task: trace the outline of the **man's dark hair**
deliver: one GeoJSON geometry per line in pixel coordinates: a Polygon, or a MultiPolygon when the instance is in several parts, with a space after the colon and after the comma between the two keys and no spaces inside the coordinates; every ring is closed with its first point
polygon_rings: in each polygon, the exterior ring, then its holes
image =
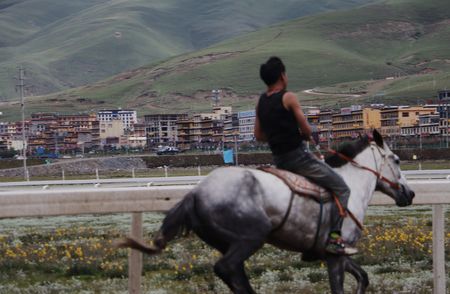
{"type": "Polygon", "coordinates": [[[270,86],[276,83],[281,76],[281,74],[285,72],[285,67],[283,63],[280,58],[276,57],[270,57],[265,64],[261,64],[260,69],[260,76],[261,78],[267,86],[270,86]]]}

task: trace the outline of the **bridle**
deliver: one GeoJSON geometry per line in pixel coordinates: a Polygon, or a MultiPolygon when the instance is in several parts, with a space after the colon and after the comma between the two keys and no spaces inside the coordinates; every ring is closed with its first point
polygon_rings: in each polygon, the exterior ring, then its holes
{"type": "Polygon", "coordinates": [[[368,171],[372,173],[380,180],[385,182],[389,184],[389,186],[395,190],[400,190],[401,188],[399,184],[392,181],[383,176],[381,173],[384,165],[387,164],[393,175],[395,176],[394,170],[387,160],[387,155],[383,149],[374,142],[372,140],[370,143],[373,156],[375,162],[375,166],[378,166],[377,161],[375,154],[375,150],[377,150],[381,157],[382,161],[377,171],[369,167],[360,164],[351,158],[343,154],[332,149],[327,149],[328,152],[336,155],[350,163],[354,166],[368,171]]]}

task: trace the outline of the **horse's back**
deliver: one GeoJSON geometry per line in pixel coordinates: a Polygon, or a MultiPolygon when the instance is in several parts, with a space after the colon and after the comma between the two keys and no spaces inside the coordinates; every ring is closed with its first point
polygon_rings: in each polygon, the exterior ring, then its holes
{"type": "Polygon", "coordinates": [[[202,225],[199,230],[213,230],[227,235],[227,238],[254,237],[265,237],[270,230],[272,225],[264,209],[263,192],[261,187],[257,180],[248,169],[233,167],[219,168],[214,171],[201,182],[197,186],[193,191],[195,199],[195,211],[199,221],[202,225]]]}

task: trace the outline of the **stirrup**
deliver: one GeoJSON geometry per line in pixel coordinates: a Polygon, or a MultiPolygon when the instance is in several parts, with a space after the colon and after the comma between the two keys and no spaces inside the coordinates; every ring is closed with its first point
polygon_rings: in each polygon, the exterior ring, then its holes
{"type": "Polygon", "coordinates": [[[336,239],[330,238],[325,248],[325,252],[337,255],[353,255],[358,253],[358,249],[347,244],[345,244],[341,237],[336,239]]]}

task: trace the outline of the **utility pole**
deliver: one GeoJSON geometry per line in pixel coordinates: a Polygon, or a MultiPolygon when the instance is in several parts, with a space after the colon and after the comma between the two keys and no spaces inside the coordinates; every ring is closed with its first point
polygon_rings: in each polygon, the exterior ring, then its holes
{"type": "Polygon", "coordinates": [[[22,153],[23,159],[24,175],[24,179],[29,182],[29,177],[27,167],[27,146],[25,128],[25,111],[24,90],[24,70],[22,66],[20,66],[19,69],[19,90],[21,102],[21,106],[22,128],[22,153]]]}
{"type": "Polygon", "coordinates": [[[448,150],[449,144],[449,122],[448,124],[449,116],[448,109],[449,105],[447,101],[446,104],[446,119],[445,124],[446,130],[445,135],[446,133],[446,147],[448,150]]]}
{"type": "Polygon", "coordinates": [[[235,165],[238,166],[238,147],[237,138],[238,136],[236,132],[234,134],[234,141],[235,157],[235,165]]]}

